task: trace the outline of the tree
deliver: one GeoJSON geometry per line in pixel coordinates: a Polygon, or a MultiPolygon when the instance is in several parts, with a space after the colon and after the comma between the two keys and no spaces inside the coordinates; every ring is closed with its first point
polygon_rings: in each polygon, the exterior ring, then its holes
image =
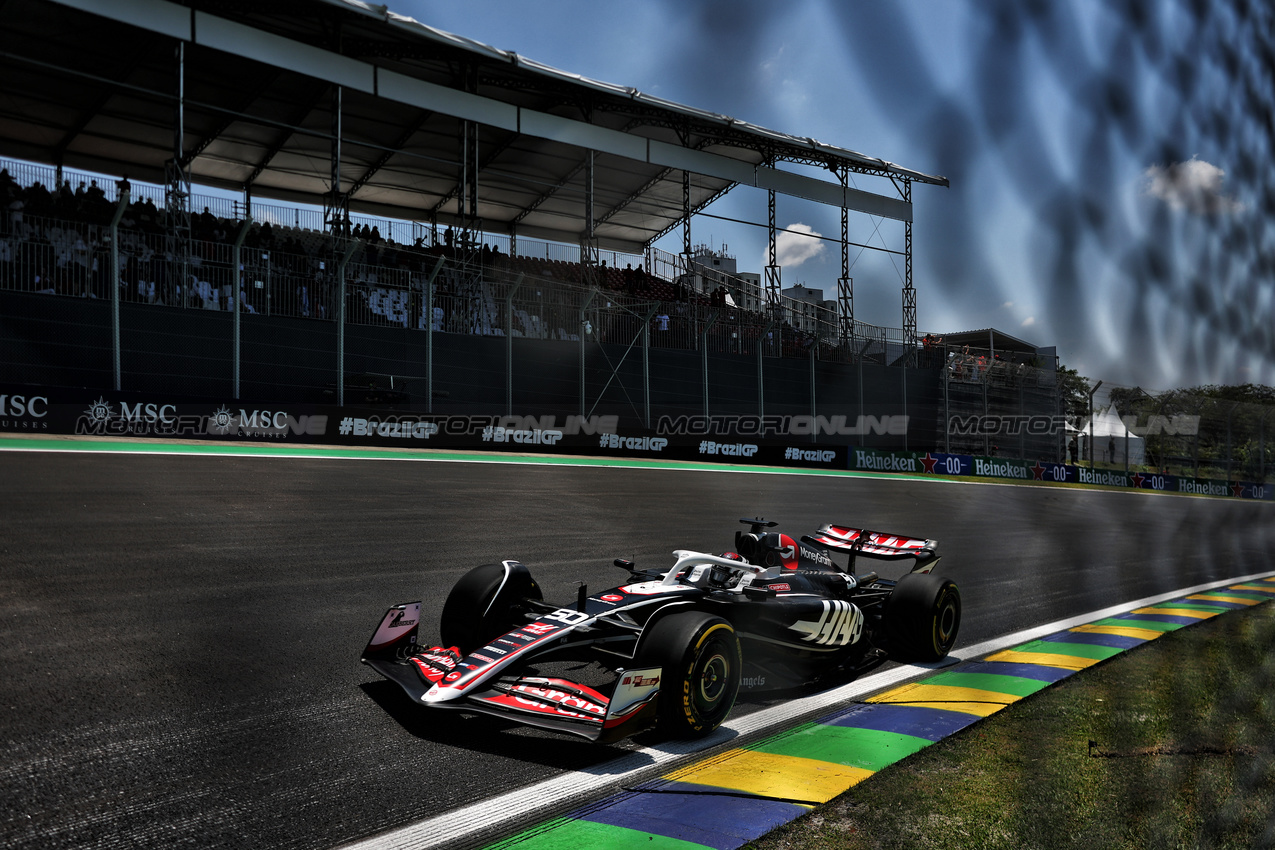
{"type": "Polygon", "coordinates": [[[1090,380],[1082,376],[1074,369],[1060,365],[1057,370],[1059,391],[1062,401],[1064,414],[1072,425],[1077,427],[1089,418],[1089,394],[1092,388],[1090,380]]]}

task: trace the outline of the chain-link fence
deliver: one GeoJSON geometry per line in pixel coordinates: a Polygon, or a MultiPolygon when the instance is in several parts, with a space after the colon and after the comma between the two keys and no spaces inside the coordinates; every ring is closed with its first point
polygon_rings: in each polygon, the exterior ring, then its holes
{"type": "Polygon", "coordinates": [[[1081,408],[1071,419],[1073,450],[1079,462],[1103,468],[1204,479],[1237,480],[1265,483],[1275,463],[1275,390],[1250,385],[1237,387],[1201,387],[1158,392],[1106,384],[1095,389],[1093,412],[1081,408]]]}

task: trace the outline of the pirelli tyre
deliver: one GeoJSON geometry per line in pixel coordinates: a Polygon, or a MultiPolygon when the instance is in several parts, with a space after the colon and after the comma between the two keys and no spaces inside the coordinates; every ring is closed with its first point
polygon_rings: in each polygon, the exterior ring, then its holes
{"type": "Polygon", "coordinates": [[[961,603],[959,589],[951,580],[931,574],[908,574],[900,579],[887,603],[884,617],[892,655],[900,660],[927,662],[937,661],[947,656],[956,641],[961,619],[961,603]]]}
{"type": "Polygon", "coordinates": [[[443,647],[457,647],[464,656],[524,623],[523,615],[527,610],[525,599],[543,599],[542,593],[527,567],[519,562],[510,560],[497,564],[485,564],[470,570],[454,585],[445,602],[440,621],[440,633],[443,647]]]}
{"type": "Polygon", "coordinates": [[[665,616],[648,628],[637,654],[636,666],[658,666],[662,668],[657,716],[657,731],[669,738],[698,738],[710,734],[728,717],[738,694],[742,668],[742,655],[738,638],[732,625],[722,618],[698,612],[682,612],[665,616]]]}

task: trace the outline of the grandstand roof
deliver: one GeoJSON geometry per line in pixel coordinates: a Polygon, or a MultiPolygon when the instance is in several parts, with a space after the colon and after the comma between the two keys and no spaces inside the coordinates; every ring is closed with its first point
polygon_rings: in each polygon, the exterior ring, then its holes
{"type": "Polygon", "coordinates": [[[905,181],[944,185],[948,181],[836,146],[775,131],[567,72],[434,28],[360,0],[8,0],[0,50],[0,154],[165,182],[165,162],[174,158],[179,105],[183,130],[181,156],[194,182],[295,202],[320,203],[331,187],[336,91],[341,90],[340,185],[354,211],[451,224],[459,216],[463,123],[477,125],[477,213],[483,229],[568,242],[577,242],[584,232],[587,151],[594,151],[594,221],[601,247],[639,251],[683,219],[683,172],[691,172],[689,207],[695,212],[737,185],[749,185],[882,216],[911,221],[911,205],[901,198],[905,181]],[[887,194],[860,191],[839,182],[843,173],[874,175],[887,194]],[[789,163],[828,168],[828,180],[777,167],[789,163]]]}

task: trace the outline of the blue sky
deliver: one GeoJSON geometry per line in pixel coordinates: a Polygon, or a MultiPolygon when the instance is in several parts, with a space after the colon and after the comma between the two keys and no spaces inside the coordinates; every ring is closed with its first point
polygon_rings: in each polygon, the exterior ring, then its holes
{"type": "MultiPolygon", "coordinates": [[[[1263,4],[1217,2],[954,0],[867,2],[610,2],[478,0],[450,3],[396,0],[389,7],[426,23],[566,70],[851,149],[952,180],[950,189],[915,184],[914,272],[920,330],[942,332],[993,326],[1041,345],[1057,345],[1063,362],[1094,378],[1153,389],[1202,383],[1275,383],[1275,212],[1273,144],[1275,15],[1263,4]]],[[[901,327],[902,262],[892,254],[852,251],[857,318],[883,326],[901,327]]],[[[766,249],[766,230],[703,217],[692,222],[692,241],[728,246],[742,270],[760,271],[766,249]]],[[[824,250],[786,256],[783,285],[802,283],[834,296],[841,249],[823,241],[824,250]]],[[[781,196],[776,223],[838,236],[838,211],[781,196]]],[[[852,213],[850,240],[903,250],[902,226],[852,213]]],[[[766,193],[740,187],[706,212],[765,223],[766,193]]],[[[680,251],[680,232],[663,248],[680,251]]],[[[859,186],[881,191],[868,177],[859,186]]]]}

